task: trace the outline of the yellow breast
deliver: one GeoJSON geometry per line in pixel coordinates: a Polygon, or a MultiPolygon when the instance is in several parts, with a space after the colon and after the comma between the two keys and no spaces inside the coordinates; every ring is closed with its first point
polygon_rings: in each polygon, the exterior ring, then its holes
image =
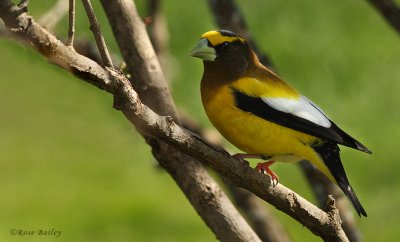
{"type": "MultiPolygon", "coordinates": [[[[226,139],[238,148],[248,153],[261,154],[268,156],[285,156],[294,155],[301,158],[308,155],[304,152],[310,152],[310,148],[306,145],[313,142],[318,138],[282,126],[265,120],[254,115],[243,111],[239,109],[235,106],[231,90],[226,84],[215,90],[202,90],[202,99],[205,110],[209,118],[212,123],[226,139]]],[[[256,87],[253,92],[259,91],[256,87]]]]}

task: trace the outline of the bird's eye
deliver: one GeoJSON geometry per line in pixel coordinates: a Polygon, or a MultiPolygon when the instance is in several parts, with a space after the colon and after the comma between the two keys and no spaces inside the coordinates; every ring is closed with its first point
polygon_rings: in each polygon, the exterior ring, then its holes
{"type": "Polygon", "coordinates": [[[224,42],[222,43],[220,48],[222,49],[220,50],[225,50],[226,49],[230,46],[230,42],[224,42]]]}

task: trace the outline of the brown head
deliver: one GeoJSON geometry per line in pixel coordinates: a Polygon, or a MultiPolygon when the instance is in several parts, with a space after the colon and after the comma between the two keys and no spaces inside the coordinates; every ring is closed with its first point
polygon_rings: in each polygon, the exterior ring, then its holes
{"type": "Polygon", "coordinates": [[[219,30],[215,31],[210,31],[203,34],[198,43],[191,52],[191,56],[203,59],[204,63],[204,74],[203,79],[209,75],[212,75],[214,80],[216,77],[219,81],[228,82],[234,81],[246,74],[249,69],[258,63],[258,59],[244,38],[230,31],[224,30],[219,30]]]}

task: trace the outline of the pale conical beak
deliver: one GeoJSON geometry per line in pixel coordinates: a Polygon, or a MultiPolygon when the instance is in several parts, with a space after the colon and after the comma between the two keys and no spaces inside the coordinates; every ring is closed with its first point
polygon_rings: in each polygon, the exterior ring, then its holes
{"type": "Polygon", "coordinates": [[[204,60],[205,61],[215,61],[216,57],[217,57],[216,52],[214,48],[208,46],[208,40],[203,38],[202,38],[192,50],[190,54],[191,56],[200,58],[204,60]]]}

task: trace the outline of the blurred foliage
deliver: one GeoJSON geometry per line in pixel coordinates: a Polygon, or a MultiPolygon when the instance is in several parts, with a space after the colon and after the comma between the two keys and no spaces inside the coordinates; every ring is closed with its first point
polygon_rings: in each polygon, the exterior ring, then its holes
{"type": "MultiPolygon", "coordinates": [[[[120,113],[112,109],[112,97],[53,65],[49,64],[33,50],[5,39],[0,39],[0,193],[2,197],[0,204],[0,241],[214,241],[215,237],[202,222],[168,174],[159,169],[142,139],[120,113]],[[26,230],[51,229],[62,230],[61,237],[25,237],[11,236],[9,232],[13,228],[26,230]]],[[[316,0],[298,1],[242,1],[238,2],[247,20],[251,32],[259,44],[271,57],[280,75],[321,106],[338,125],[364,143],[375,153],[371,156],[345,148],[342,149],[342,158],[350,179],[370,217],[357,220],[366,241],[397,241],[400,236],[397,207],[400,202],[399,179],[396,151],[400,133],[400,110],[394,106],[400,102],[400,67],[400,41],[398,36],[366,1],[320,1],[316,0]]],[[[163,8],[169,24],[171,57],[170,66],[173,96],[178,106],[206,127],[211,127],[200,104],[199,83],[202,72],[202,63],[188,55],[200,34],[215,27],[205,1],[177,1],[164,1],[163,8]]],[[[297,166],[278,164],[273,167],[279,175],[282,183],[310,200],[314,200],[297,166]]],[[[320,241],[306,229],[277,211],[295,241],[320,241]]],[[[95,8],[109,46],[114,53],[119,52],[102,9],[95,0],[95,8]]],[[[84,10],[78,0],[77,36],[92,40],[84,10]]],[[[51,5],[51,1],[33,2],[29,6],[30,13],[38,19],[51,5]]],[[[67,35],[67,17],[53,30],[62,38],[67,35]]],[[[140,12],[146,17],[145,0],[137,1],[140,12]]]]}

